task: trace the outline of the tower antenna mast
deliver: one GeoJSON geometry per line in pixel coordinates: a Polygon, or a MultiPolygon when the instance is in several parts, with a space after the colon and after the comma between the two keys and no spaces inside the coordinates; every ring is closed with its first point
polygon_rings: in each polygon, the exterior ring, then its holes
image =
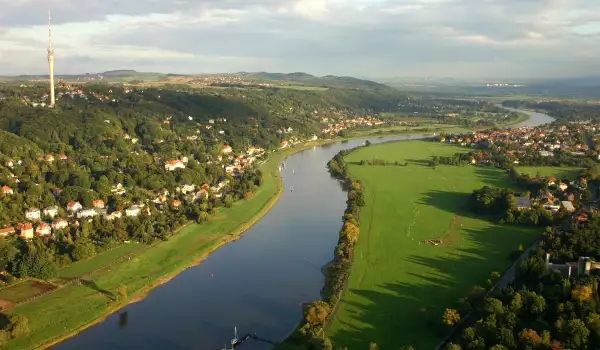
{"type": "Polygon", "coordinates": [[[48,46],[47,50],[48,56],[49,72],[50,94],[50,107],[54,107],[55,103],[55,97],[54,74],[54,50],[52,46],[52,41],[51,20],[51,16],[50,9],[48,9],[48,46]]]}

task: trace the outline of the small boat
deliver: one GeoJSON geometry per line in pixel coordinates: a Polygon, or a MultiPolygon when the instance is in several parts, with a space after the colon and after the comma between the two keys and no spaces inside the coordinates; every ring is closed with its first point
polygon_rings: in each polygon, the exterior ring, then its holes
{"type": "Polygon", "coordinates": [[[290,192],[293,192],[293,186],[290,186],[290,192]]]}

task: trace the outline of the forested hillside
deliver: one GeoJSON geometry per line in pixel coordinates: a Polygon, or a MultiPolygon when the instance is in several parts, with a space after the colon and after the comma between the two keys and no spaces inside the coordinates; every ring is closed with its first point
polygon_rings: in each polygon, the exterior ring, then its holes
{"type": "Polygon", "coordinates": [[[151,88],[99,85],[70,86],[61,82],[57,89],[57,106],[47,108],[47,89],[43,86],[3,87],[0,91],[0,235],[8,237],[8,241],[0,240],[0,268],[17,277],[51,278],[56,275],[57,268],[88,257],[124,241],[134,240],[147,243],[166,238],[188,221],[204,222],[221,207],[231,207],[234,201],[250,198],[263,181],[258,165],[267,158],[269,152],[310,138],[323,137],[324,121],[372,116],[394,103],[398,93],[390,88],[335,89],[308,91],[268,88],[220,88],[192,89],[186,86],[151,88]]]}

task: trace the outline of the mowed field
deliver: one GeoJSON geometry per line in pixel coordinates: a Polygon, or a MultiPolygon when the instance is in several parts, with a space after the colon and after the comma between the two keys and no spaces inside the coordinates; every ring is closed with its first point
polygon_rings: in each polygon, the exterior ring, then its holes
{"type": "Polygon", "coordinates": [[[556,178],[559,180],[566,178],[570,180],[576,180],[579,176],[581,172],[582,168],[574,167],[554,167],[546,166],[542,167],[528,166],[516,167],[516,170],[520,173],[524,173],[529,175],[533,177],[538,174],[543,177],[551,176],[556,178]]]}
{"type": "Polygon", "coordinates": [[[361,212],[360,224],[361,230],[347,292],[327,333],[336,347],[345,345],[350,349],[366,349],[372,340],[383,349],[396,349],[403,345],[411,345],[420,350],[434,348],[444,335],[440,326],[443,309],[455,306],[459,298],[466,296],[472,285],[484,285],[491,271],[502,272],[511,265],[510,255],[522,244],[526,246],[535,241],[540,230],[497,225],[471,215],[466,208],[468,199],[473,190],[485,186],[510,186],[507,175],[500,169],[470,166],[461,167],[447,166],[428,167],[426,163],[433,155],[448,156],[467,149],[424,141],[412,141],[375,145],[356,151],[345,158],[348,163],[375,158],[409,163],[409,166],[371,166],[349,165],[351,175],[363,181],[365,192],[366,205],[361,212]],[[422,241],[440,238],[443,244],[435,246],[422,241]]]}

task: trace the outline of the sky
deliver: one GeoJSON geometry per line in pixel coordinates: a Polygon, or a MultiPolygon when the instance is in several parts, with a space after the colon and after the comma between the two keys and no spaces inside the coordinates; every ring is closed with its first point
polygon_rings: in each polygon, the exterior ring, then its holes
{"type": "Polygon", "coordinates": [[[138,71],[187,74],[249,71],[288,72],[306,72],[317,75],[345,75],[363,77],[444,77],[467,78],[494,77],[551,77],[600,75],[600,1],[596,0],[87,0],[0,0],[0,75],[47,74],[47,8],[52,10],[52,27],[56,74],[92,73],[118,69],[134,69],[138,71]]]}

